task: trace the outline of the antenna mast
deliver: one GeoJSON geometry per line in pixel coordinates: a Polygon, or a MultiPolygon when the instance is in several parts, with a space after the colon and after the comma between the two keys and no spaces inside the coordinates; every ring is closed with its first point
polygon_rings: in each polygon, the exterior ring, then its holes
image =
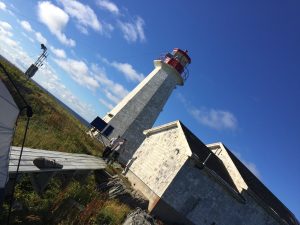
{"type": "Polygon", "coordinates": [[[28,79],[34,76],[35,74],[38,70],[43,64],[43,61],[47,58],[48,54],[47,51],[47,47],[43,44],[41,44],[41,48],[43,51],[42,53],[38,58],[35,63],[30,66],[25,73],[25,75],[26,75],[28,79]]]}

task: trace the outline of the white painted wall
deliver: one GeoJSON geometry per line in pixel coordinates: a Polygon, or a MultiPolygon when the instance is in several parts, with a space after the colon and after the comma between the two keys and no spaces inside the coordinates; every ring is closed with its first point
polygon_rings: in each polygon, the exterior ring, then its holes
{"type": "Polygon", "coordinates": [[[156,68],[130,93],[113,109],[103,118],[108,124],[112,125],[115,129],[109,137],[111,138],[120,135],[128,140],[124,152],[120,154],[120,162],[126,163],[132,156],[144,139],[143,131],[152,127],[176,85],[181,83],[182,79],[178,72],[172,67],[156,59],[155,64],[156,68]]]}
{"type": "Polygon", "coordinates": [[[226,150],[223,145],[222,143],[213,143],[215,144],[211,144],[207,145],[221,161],[222,161],[231,177],[235,185],[240,193],[244,190],[246,190],[249,188],[248,187],[244,180],[237,169],[226,150]]]}
{"type": "Polygon", "coordinates": [[[182,166],[191,154],[181,129],[178,129],[180,125],[178,121],[171,123],[163,126],[162,131],[158,128],[150,129],[151,132],[145,132],[147,137],[137,150],[133,156],[133,162],[129,169],[131,169],[127,176],[134,188],[142,192],[150,201],[149,208],[151,210],[170,184],[182,166]]]}
{"type": "Polygon", "coordinates": [[[227,187],[218,182],[216,178],[206,171],[195,168],[191,163],[186,163],[181,169],[172,183],[165,192],[162,199],[195,224],[204,225],[210,225],[214,223],[218,225],[277,225],[281,224],[264,208],[251,196],[247,190],[243,190],[242,195],[247,200],[245,204],[233,197],[232,193],[228,191],[227,187]]]}

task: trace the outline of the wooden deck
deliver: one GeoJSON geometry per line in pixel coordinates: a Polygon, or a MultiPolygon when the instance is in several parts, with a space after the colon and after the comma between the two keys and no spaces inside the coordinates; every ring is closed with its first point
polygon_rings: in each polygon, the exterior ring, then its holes
{"type": "MultiPolygon", "coordinates": [[[[35,172],[33,173],[44,172],[48,172],[71,171],[94,170],[98,170],[106,168],[106,164],[102,158],[84,154],[68,153],[61,152],[55,151],[42,150],[40,149],[24,148],[20,165],[19,172],[22,173],[28,173],[35,172]],[[33,160],[38,157],[44,157],[56,160],[59,164],[63,165],[63,169],[40,169],[33,164],[33,160]]],[[[10,156],[9,169],[9,173],[15,173],[16,171],[19,157],[21,148],[19,147],[12,146],[10,156]]]]}

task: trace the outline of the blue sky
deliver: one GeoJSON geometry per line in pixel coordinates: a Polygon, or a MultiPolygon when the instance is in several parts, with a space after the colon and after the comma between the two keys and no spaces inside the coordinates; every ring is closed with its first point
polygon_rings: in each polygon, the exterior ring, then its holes
{"type": "Polygon", "coordinates": [[[103,116],[107,112],[143,79],[153,68],[153,60],[176,47],[188,50],[193,63],[189,66],[190,76],[185,85],[175,90],[156,123],[161,124],[179,119],[186,125],[206,144],[221,141],[237,154],[240,158],[253,172],[257,174],[270,190],[300,219],[300,162],[300,149],[298,143],[300,131],[300,43],[300,1],[259,0],[248,1],[167,1],[118,1],[98,0],[82,1],[60,0],[50,1],[16,0],[10,1],[0,0],[0,53],[24,70],[42,53],[39,45],[42,41],[49,49],[49,57],[42,69],[33,78],[89,121],[97,115],[103,116]]]}

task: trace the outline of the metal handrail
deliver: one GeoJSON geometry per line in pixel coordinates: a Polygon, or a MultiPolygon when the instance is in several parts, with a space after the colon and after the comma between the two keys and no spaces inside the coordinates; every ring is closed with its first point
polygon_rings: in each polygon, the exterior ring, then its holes
{"type": "MultiPolygon", "coordinates": [[[[183,70],[183,71],[180,75],[184,81],[184,82],[188,79],[189,75],[189,71],[187,67],[187,65],[186,65],[183,70]]],[[[165,54],[161,54],[158,58],[159,61],[160,59],[163,63],[166,58],[167,57],[169,57],[174,56],[169,53],[163,53],[165,54]]],[[[178,57],[172,57],[176,59],[178,57]]]]}

